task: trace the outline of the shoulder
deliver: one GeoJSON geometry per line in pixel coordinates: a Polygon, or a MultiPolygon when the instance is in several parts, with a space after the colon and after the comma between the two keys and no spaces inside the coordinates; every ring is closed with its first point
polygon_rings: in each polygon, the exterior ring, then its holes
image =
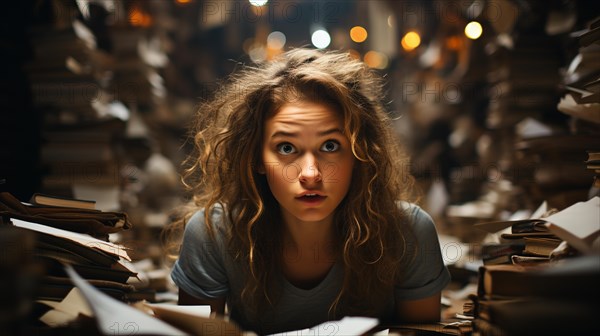
{"type": "Polygon", "coordinates": [[[399,209],[408,215],[413,219],[422,219],[420,218],[425,217],[430,220],[431,220],[431,218],[428,213],[424,210],[418,205],[417,204],[404,201],[398,201],[397,204],[399,209]]]}
{"type": "Polygon", "coordinates": [[[220,204],[216,204],[207,210],[206,208],[201,208],[194,212],[192,216],[187,220],[186,227],[190,227],[195,228],[202,226],[206,226],[207,213],[208,211],[208,217],[210,220],[210,224],[216,228],[224,227],[226,220],[226,215],[222,205],[220,204]]]}
{"type": "Polygon", "coordinates": [[[429,214],[419,206],[416,204],[403,201],[399,201],[398,204],[399,209],[404,213],[415,234],[419,235],[419,233],[432,234],[430,233],[437,234],[433,220],[429,214]]]}
{"type": "Polygon", "coordinates": [[[227,231],[227,217],[223,206],[219,204],[216,204],[209,209],[203,208],[199,209],[187,220],[185,228],[184,237],[194,237],[197,239],[206,239],[213,235],[217,238],[223,238],[227,231]],[[208,217],[209,222],[205,221],[208,217]]]}
{"type": "Polygon", "coordinates": [[[204,256],[203,259],[208,255],[215,257],[219,255],[224,255],[227,251],[227,227],[226,214],[221,205],[215,205],[209,210],[203,208],[196,211],[189,219],[186,224],[183,234],[183,238],[180,253],[180,260],[194,259],[199,256],[204,256]],[[205,221],[208,217],[209,222],[205,221]]]}
{"type": "Polygon", "coordinates": [[[415,241],[412,241],[410,237],[406,237],[407,244],[415,249],[409,249],[408,261],[404,270],[402,278],[396,288],[396,298],[399,300],[414,300],[428,297],[442,290],[450,282],[450,275],[444,264],[441,248],[435,224],[430,215],[418,205],[405,202],[399,202],[399,206],[404,213],[412,229],[415,241]]]}

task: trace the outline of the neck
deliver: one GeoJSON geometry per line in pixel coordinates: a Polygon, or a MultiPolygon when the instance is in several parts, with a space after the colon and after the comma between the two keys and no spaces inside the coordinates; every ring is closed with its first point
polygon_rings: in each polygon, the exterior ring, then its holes
{"type": "Polygon", "coordinates": [[[322,248],[331,248],[334,241],[333,214],[321,221],[313,222],[307,222],[301,221],[296,218],[291,218],[285,214],[283,214],[284,229],[283,232],[283,239],[285,246],[304,249],[305,248],[313,248],[317,247],[322,248]]]}

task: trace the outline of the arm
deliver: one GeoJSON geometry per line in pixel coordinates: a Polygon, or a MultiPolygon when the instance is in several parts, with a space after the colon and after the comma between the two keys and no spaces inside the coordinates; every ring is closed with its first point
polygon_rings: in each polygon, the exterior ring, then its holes
{"type": "Polygon", "coordinates": [[[396,301],[395,308],[397,321],[401,323],[427,323],[440,321],[441,307],[441,293],[438,293],[426,298],[414,300],[396,301]]]}
{"type": "Polygon", "coordinates": [[[399,323],[428,323],[441,321],[441,291],[450,281],[450,275],[444,264],[436,229],[432,219],[428,214],[417,206],[412,206],[411,213],[413,228],[416,240],[413,244],[417,246],[414,258],[403,272],[404,276],[401,283],[395,290],[395,317],[399,323]]]}
{"type": "Polygon", "coordinates": [[[181,305],[210,305],[211,309],[211,312],[220,315],[224,315],[225,305],[225,298],[209,299],[203,299],[197,298],[191,295],[184,291],[180,287],[179,291],[178,304],[181,305]]]}
{"type": "MultiPolygon", "coordinates": [[[[212,313],[223,315],[225,311],[225,304],[228,286],[227,272],[224,265],[222,245],[219,240],[215,241],[210,236],[204,221],[204,209],[192,216],[185,228],[180,254],[171,272],[171,277],[179,289],[178,305],[210,305],[212,313]]],[[[218,219],[221,214],[220,209],[213,209],[213,215],[218,219]]],[[[221,235],[217,235],[216,239],[221,239],[221,235]]],[[[215,225],[223,225],[220,221],[215,225]]]]}

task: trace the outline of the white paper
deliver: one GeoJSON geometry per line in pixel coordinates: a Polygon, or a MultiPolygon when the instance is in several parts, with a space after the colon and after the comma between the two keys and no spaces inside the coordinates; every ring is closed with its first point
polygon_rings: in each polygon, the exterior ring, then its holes
{"type": "Polygon", "coordinates": [[[584,239],[599,231],[600,229],[600,197],[597,196],[586,202],[579,202],[559,212],[545,218],[545,220],[554,224],[564,229],[580,239],[584,239]]]}
{"type": "Polygon", "coordinates": [[[76,316],[80,314],[86,315],[91,317],[93,314],[84,298],[78,288],[74,287],[63,300],[59,302],[47,300],[39,300],[39,302],[43,303],[63,312],[76,316]]]}
{"type": "Polygon", "coordinates": [[[94,313],[99,331],[104,334],[111,335],[137,335],[141,334],[150,335],[187,335],[184,332],[164,322],[107,295],[95,288],[77,274],[75,270],[70,266],[66,265],[65,270],[75,285],[79,289],[94,313]]]}
{"type": "Polygon", "coordinates": [[[534,212],[530,217],[530,219],[537,219],[541,218],[541,216],[545,214],[548,210],[547,202],[545,201],[543,201],[543,202],[534,212]]]}
{"type": "Polygon", "coordinates": [[[93,237],[89,235],[60,229],[40,224],[25,221],[13,218],[11,218],[13,225],[19,227],[59,237],[70,240],[84,246],[91,248],[95,248],[112,255],[114,255],[125,259],[131,262],[131,259],[125,250],[125,247],[109,242],[104,241],[93,237]]]}
{"type": "Polygon", "coordinates": [[[88,305],[77,288],[73,288],[62,301],[39,300],[37,301],[53,308],[42,316],[40,320],[50,326],[56,326],[65,324],[77,318],[78,314],[82,314],[90,317],[93,315],[88,305]]]}
{"type": "Polygon", "coordinates": [[[516,129],[517,133],[522,137],[520,138],[526,139],[538,137],[549,136],[553,133],[551,128],[535,119],[531,118],[525,118],[520,122],[516,125],[516,129]]]}
{"type": "Polygon", "coordinates": [[[325,322],[312,328],[275,334],[271,334],[274,336],[295,335],[301,336],[304,335],[308,336],[321,335],[340,335],[351,336],[355,335],[357,336],[362,335],[376,326],[379,322],[377,318],[359,317],[345,317],[338,321],[331,321],[325,322]]]}
{"type": "Polygon", "coordinates": [[[40,321],[51,327],[57,327],[61,326],[66,325],[75,319],[77,317],[71,316],[73,315],[58,310],[52,309],[40,317],[40,321]]]}
{"type": "Polygon", "coordinates": [[[210,318],[211,310],[210,305],[179,305],[163,303],[146,303],[144,304],[152,309],[160,309],[167,310],[179,313],[185,313],[183,314],[193,315],[201,317],[210,318]]]}

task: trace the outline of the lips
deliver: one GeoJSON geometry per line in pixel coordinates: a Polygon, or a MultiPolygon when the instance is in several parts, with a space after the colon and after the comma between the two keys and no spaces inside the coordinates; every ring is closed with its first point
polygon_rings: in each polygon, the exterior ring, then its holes
{"type": "Polygon", "coordinates": [[[296,197],[297,200],[308,203],[319,203],[324,200],[327,196],[314,192],[305,192],[296,197]]]}

